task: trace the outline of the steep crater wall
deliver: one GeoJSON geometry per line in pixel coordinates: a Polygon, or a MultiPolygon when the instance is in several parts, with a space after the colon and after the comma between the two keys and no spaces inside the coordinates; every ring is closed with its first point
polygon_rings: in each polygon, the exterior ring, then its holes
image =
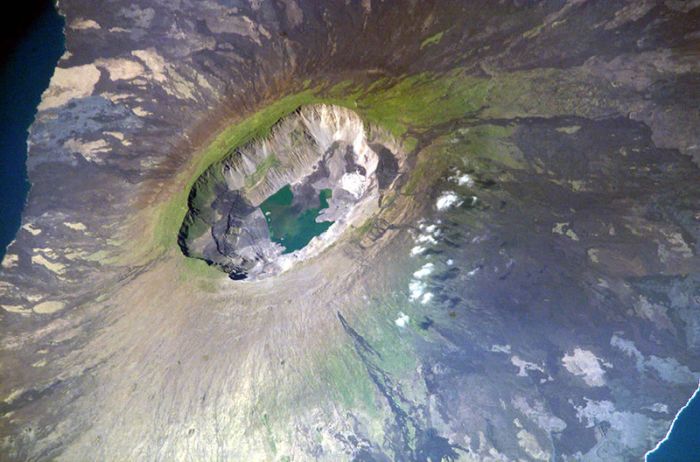
{"type": "Polygon", "coordinates": [[[361,223],[376,212],[382,193],[392,187],[404,159],[400,146],[388,132],[379,127],[364,123],[358,115],[349,109],[328,105],[312,105],[303,107],[278,122],[266,137],[232,149],[226,157],[208,168],[194,184],[188,199],[189,208],[180,230],[178,241],[185,256],[201,259],[227,273],[235,280],[254,280],[275,275],[290,268],[297,262],[313,257],[338,239],[350,225],[361,223]],[[312,238],[304,247],[293,250],[271,236],[269,224],[261,207],[266,199],[288,186],[291,191],[291,209],[294,214],[317,210],[316,223],[329,223],[327,230],[312,238]]]}

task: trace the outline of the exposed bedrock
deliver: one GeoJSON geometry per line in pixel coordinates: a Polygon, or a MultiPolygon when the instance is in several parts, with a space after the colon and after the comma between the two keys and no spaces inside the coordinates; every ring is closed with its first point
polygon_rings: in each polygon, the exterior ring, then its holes
{"type": "Polygon", "coordinates": [[[189,209],[179,233],[179,243],[183,252],[188,256],[202,259],[228,273],[232,279],[255,279],[273,275],[290,268],[297,262],[312,257],[334,242],[352,224],[360,224],[376,213],[381,195],[391,186],[398,174],[404,156],[396,157],[402,148],[386,130],[365,124],[356,113],[346,108],[326,105],[304,106],[276,123],[267,136],[235,149],[222,160],[209,167],[195,183],[189,196],[189,209]],[[301,249],[288,254],[283,243],[276,243],[271,239],[267,221],[260,208],[261,203],[286,185],[290,185],[293,196],[291,207],[300,211],[319,206],[320,191],[329,190],[328,206],[321,211],[315,221],[332,223],[329,229],[301,249]]]}
{"type": "Polygon", "coordinates": [[[0,267],[0,460],[413,462],[442,461],[638,462],[665,434],[674,416],[696,389],[700,372],[700,111],[700,1],[667,0],[494,1],[490,0],[61,0],[67,49],[43,98],[29,137],[28,172],[32,186],[20,228],[0,267]]]}

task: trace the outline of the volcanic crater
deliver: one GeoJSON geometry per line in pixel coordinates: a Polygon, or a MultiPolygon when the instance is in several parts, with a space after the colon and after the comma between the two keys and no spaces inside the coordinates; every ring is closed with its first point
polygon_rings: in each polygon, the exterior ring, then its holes
{"type": "Polygon", "coordinates": [[[354,111],[338,106],[320,104],[303,106],[274,125],[267,136],[231,150],[224,158],[210,166],[195,182],[188,199],[188,212],[181,226],[178,242],[185,256],[201,259],[227,273],[234,280],[255,280],[275,275],[292,267],[295,263],[315,256],[334,242],[351,226],[361,224],[375,213],[383,193],[392,187],[404,162],[401,146],[389,132],[375,125],[366,124],[354,111]],[[271,200],[286,208],[286,223],[278,225],[286,236],[276,236],[273,212],[264,210],[271,200]]]}

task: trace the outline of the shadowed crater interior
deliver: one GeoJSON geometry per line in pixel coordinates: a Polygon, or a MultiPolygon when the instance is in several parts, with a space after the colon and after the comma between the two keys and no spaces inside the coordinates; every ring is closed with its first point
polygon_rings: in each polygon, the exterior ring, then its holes
{"type": "Polygon", "coordinates": [[[233,280],[256,279],[276,274],[289,268],[296,262],[313,256],[335,241],[349,225],[361,223],[374,213],[382,192],[391,187],[398,174],[400,162],[396,141],[383,129],[365,124],[354,111],[337,106],[313,105],[304,107],[279,121],[266,137],[233,149],[225,158],[209,167],[195,182],[188,199],[189,208],[179,233],[179,245],[186,256],[202,259],[228,273],[233,280]]]}

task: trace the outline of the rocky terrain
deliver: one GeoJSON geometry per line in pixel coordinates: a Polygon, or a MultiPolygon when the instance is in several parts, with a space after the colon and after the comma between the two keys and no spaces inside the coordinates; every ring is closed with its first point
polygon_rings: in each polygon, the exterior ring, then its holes
{"type": "Polygon", "coordinates": [[[28,168],[32,187],[17,238],[9,247],[0,272],[0,460],[493,461],[637,461],[664,436],[675,414],[697,388],[700,369],[700,52],[700,2],[671,0],[470,1],[150,0],[62,0],[59,7],[66,20],[66,48],[30,130],[28,168]],[[286,183],[331,188],[340,201],[338,147],[352,145],[358,160],[362,153],[352,138],[314,131],[302,116],[322,104],[345,109],[379,167],[367,180],[367,203],[327,209],[362,212],[341,220],[346,226],[287,267],[276,268],[277,253],[255,269],[235,232],[223,240],[215,195],[243,220],[231,229],[265,231],[255,207],[286,183]],[[293,143],[292,133],[302,133],[308,160],[277,171],[265,166],[264,143],[293,143]],[[329,158],[327,183],[313,181],[313,166],[329,158]],[[211,242],[233,243],[223,261],[214,261],[211,242]],[[268,275],[235,282],[222,269],[268,275]]]}
{"type": "Polygon", "coordinates": [[[369,129],[372,138],[368,140],[363,121],[350,110],[340,107],[320,105],[304,107],[277,123],[268,137],[236,150],[206,170],[195,183],[188,199],[189,209],[180,232],[180,245],[185,255],[199,258],[222,269],[235,280],[268,277],[293,267],[295,263],[314,256],[331,244],[352,224],[361,224],[375,212],[381,193],[391,186],[399,171],[399,159],[385,144],[391,145],[395,151],[400,152],[390,134],[377,127],[369,129]],[[318,205],[320,191],[331,191],[329,205],[316,220],[334,223],[329,230],[292,255],[287,255],[284,246],[271,240],[267,222],[259,204],[288,184],[293,184],[293,206],[303,210],[318,205]]]}

